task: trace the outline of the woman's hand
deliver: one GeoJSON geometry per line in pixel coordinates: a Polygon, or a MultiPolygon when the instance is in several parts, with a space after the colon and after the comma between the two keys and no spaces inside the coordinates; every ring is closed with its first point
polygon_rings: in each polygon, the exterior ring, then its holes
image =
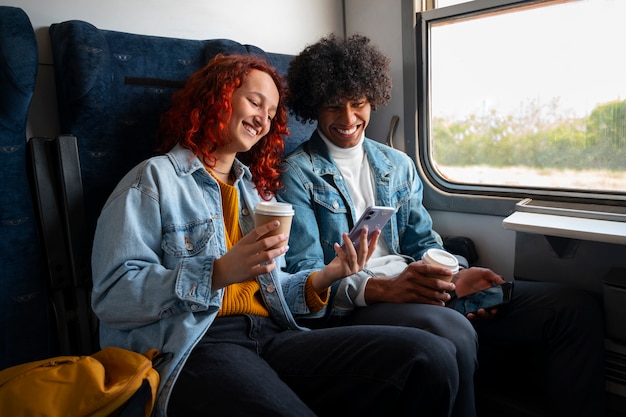
{"type": "Polygon", "coordinates": [[[274,236],[264,237],[263,236],[279,227],[280,223],[277,220],[258,227],[238,241],[227,253],[214,261],[212,280],[212,291],[237,282],[242,282],[274,270],[276,266],[273,259],[282,255],[289,249],[286,244],[289,234],[279,234],[274,236]],[[274,249],[270,249],[283,242],[285,245],[274,249]]]}
{"type": "Polygon", "coordinates": [[[368,241],[368,228],[361,229],[360,242],[356,250],[347,233],[343,233],[342,237],[344,244],[343,249],[339,243],[335,243],[334,248],[337,255],[327,266],[316,274],[313,278],[312,284],[316,291],[320,292],[331,286],[335,282],[340,279],[358,272],[362,270],[374,251],[381,231],[377,230],[372,234],[372,238],[368,241]]]}

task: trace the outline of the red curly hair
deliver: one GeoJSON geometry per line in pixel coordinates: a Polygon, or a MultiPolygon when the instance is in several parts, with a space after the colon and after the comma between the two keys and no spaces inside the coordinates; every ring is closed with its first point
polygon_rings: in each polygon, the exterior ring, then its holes
{"type": "Polygon", "coordinates": [[[234,91],[241,86],[251,70],[259,70],[271,76],[278,90],[280,98],[276,113],[272,120],[269,132],[247,152],[238,154],[238,158],[249,167],[258,193],[264,199],[270,199],[280,187],[280,165],[284,147],[283,135],[288,135],[287,124],[287,112],[283,100],[285,89],[283,77],[262,58],[251,55],[226,55],[218,54],[207,65],[190,76],[183,88],[173,94],[170,109],[161,116],[159,135],[161,142],[157,150],[163,153],[167,152],[179,143],[204,161],[215,163],[214,151],[229,141],[227,126],[232,114],[231,98],[234,91]]]}

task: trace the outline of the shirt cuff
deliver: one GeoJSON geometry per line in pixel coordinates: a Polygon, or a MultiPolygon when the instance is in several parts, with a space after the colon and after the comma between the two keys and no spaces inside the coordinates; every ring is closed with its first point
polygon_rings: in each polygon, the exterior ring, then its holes
{"type": "Polygon", "coordinates": [[[367,305],[366,301],[365,300],[365,290],[367,282],[370,278],[371,277],[367,277],[363,282],[356,297],[354,301],[355,306],[358,307],[366,307],[367,305]]]}

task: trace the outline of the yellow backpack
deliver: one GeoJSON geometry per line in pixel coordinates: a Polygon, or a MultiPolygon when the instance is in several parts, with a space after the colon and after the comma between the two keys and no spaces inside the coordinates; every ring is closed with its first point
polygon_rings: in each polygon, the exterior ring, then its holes
{"type": "Polygon", "coordinates": [[[107,347],[90,356],[64,356],[18,365],[0,371],[0,415],[8,417],[32,417],[36,416],[57,417],[97,417],[131,415],[127,411],[132,408],[135,417],[143,416],[148,417],[152,413],[159,381],[159,373],[153,368],[152,361],[159,352],[155,349],[142,354],[115,347],[107,347]]]}

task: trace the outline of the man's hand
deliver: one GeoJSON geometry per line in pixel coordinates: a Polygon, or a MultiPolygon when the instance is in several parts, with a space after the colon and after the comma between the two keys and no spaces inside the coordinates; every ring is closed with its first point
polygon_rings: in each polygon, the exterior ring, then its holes
{"type": "Polygon", "coordinates": [[[370,278],[367,283],[365,291],[365,301],[369,304],[380,302],[413,303],[431,304],[444,306],[450,298],[449,291],[455,290],[455,284],[451,283],[452,273],[445,268],[428,265],[422,261],[411,262],[401,273],[394,277],[384,277],[370,278]]]}
{"type": "MultiPolygon", "coordinates": [[[[489,288],[494,285],[499,285],[505,282],[501,276],[486,268],[474,267],[462,270],[455,276],[456,288],[456,293],[457,297],[462,297],[484,289],[489,288]]],[[[484,319],[489,319],[494,317],[497,313],[497,307],[489,310],[481,309],[474,313],[468,313],[467,318],[471,320],[484,319]]]]}
{"type": "Polygon", "coordinates": [[[495,285],[503,284],[505,282],[500,275],[496,274],[488,268],[473,267],[471,268],[463,269],[458,272],[454,280],[456,284],[456,294],[459,298],[491,287],[495,285]]]}

